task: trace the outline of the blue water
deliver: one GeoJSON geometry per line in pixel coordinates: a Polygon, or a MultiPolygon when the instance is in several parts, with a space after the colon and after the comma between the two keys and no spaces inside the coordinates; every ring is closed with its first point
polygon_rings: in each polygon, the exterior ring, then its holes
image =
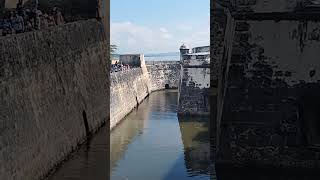
{"type": "MultiPolygon", "coordinates": [[[[171,53],[169,54],[147,54],[143,55],[145,56],[145,61],[179,61],[180,59],[180,54],[178,53],[171,53]]],[[[119,55],[112,55],[112,59],[119,59],[119,55]]]]}
{"type": "Polygon", "coordinates": [[[180,60],[180,56],[179,55],[169,56],[164,55],[162,56],[145,56],[145,61],[178,61],[180,60]]]}

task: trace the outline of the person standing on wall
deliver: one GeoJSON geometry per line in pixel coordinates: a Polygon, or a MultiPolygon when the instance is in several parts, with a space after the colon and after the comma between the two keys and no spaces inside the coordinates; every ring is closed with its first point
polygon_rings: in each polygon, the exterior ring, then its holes
{"type": "Polygon", "coordinates": [[[13,28],[15,31],[15,33],[20,33],[24,32],[25,29],[24,24],[24,19],[16,12],[15,12],[13,17],[11,21],[13,28]]]}
{"type": "Polygon", "coordinates": [[[19,0],[19,1],[16,6],[16,10],[20,16],[23,16],[23,5],[22,0],[19,0]]]}
{"type": "Polygon", "coordinates": [[[53,8],[53,13],[55,21],[55,24],[58,25],[64,24],[64,19],[60,10],[56,7],[53,8]]]}
{"type": "Polygon", "coordinates": [[[39,4],[38,0],[35,0],[35,2],[34,6],[32,10],[32,16],[34,28],[35,29],[39,30],[40,28],[40,17],[41,11],[38,10],[38,4],[39,4]]]}

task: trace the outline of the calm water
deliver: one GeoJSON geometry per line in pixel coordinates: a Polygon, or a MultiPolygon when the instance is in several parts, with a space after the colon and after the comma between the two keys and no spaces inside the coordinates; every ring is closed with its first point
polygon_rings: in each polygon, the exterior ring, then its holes
{"type": "MultiPolygon", "coordinates": [[[[209,149],[208,119],[195,118],[189,119],[182,118],[178,119],[176,111],[177,107],[177,90],[166,90],[152,93],[138,108],[131,113],[111,132],[110,141],[111,146],[110,153],[111,180],[171,180],[210,180],[210,167],[209,149]]],[[[106,129],[102,129],[84,146],[57,170],[48,180],[82,180],[95,179],[93,180],[107,179],[107,169],[108,165],[106,161],[108,149],[106,129]]]]}
{"type": "Polygon", "coordinates": [[[174,55],[170,56],[145,56],[145,61],[179,61],[180,59],[180,55],[174,55]]]}
{"type": "Polygon", "coordinates": [[[144,179],[161,180],[177,179],[196,180],[210,180],[209,140],[208,125],[208,119],[178,119],[176,111],[177,107],[177,91],[173,90],[161,91],[152,93],[148,98],[117,127],[111,133],[111,180],[140,180],[144,179]]]}
{"type": "MultiPolygon", "coordinates": [[[[209,156],[208,119],[192,118],[178,118],[176,113],[177,103],[177,92],[173,90],[161,91],[152,93],[139,107],[127,116],[111,133],[110,141],[111,147],[110,152],[111,180],[201,180],[209,180],[211,171],[211,179],[228,180],[320,180],[319,170],[314,171],[286,170],[280,169],[276,170],[260,169],[222,169],[219,167],[214,171],[214,166],[210,163],[209,156]]],[[[51,176],[46,180],[108,180],[108,168],[107,155],[109,146],[108,141],[107,127],[104,127],[85,145],[77,152],[73,154],[71,159],[67,161],[51,176]]]]}
{"type": "MultiPolygon", "coordinates": [[[[180,55],[178,51],[177,53],[163,54],[152,54],[154,55],[147,54],[143,55],[145,56],[145,61],[179,61],[180,59],[180,55]]],[[[119,60],[119,55],[112,55],[112,59],[115,59],[119,60]]]]}

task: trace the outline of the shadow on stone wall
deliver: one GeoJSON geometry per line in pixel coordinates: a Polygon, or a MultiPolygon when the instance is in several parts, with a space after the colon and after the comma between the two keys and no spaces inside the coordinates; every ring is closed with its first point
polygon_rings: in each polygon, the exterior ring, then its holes
{"type": "Polygon", "coordinates": [[[216,176],[218,180],[316,180],[320,179],[320,174],[318,170],[306,170],[304,171],[300,169],[267,169],[269,168],[262,169],[258,169],[253,166],[250,168],[245,168],[247,169],[242,168],[240,169],[227,167],[223,167],[216,165],[216,176]]]}

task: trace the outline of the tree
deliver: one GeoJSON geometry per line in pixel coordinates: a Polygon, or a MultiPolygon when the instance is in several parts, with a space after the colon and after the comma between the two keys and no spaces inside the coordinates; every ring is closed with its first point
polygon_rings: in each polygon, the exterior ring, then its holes
{"type": "Polygon", "coordinates": [[[118,48],[117,45],[110,45],[110,54],[114,54],[118,48]]]}

